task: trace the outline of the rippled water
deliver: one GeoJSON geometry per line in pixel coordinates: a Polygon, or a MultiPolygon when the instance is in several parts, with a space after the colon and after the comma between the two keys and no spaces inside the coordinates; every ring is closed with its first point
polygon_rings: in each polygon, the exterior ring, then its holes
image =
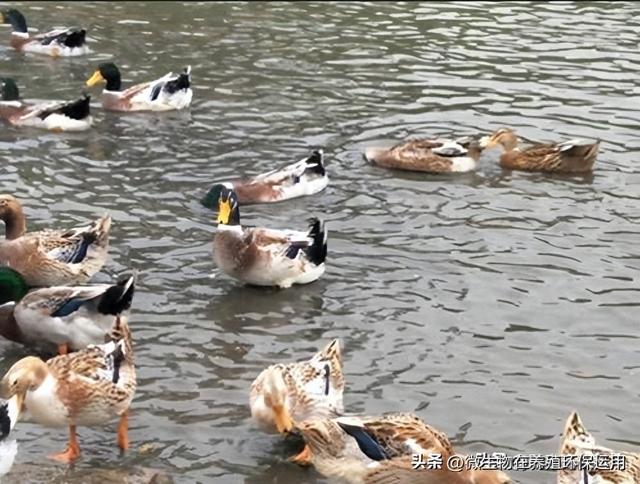
{"type": "MultiPolygon", "coordinates": [[[[568,411],[576,408],[602,444],[627,450],[639,445],[636,425],[640,355],[638,348],[640,177],[638,7],[630,2],[373,4],[363,3],[138,3],[126,4],[19,4],[32,28],[82,23],[93,40],[90,58],[52,60],[19,55],[8,49],[8,28],[1,29],[0,72],[16,77],[26,98],[70,98],[77,95],[99,61],[114,58],[129,85],[193,65],[194,102],[190,112],[128,115],[104,113],[95,101],[95,128],[88,133],[60,135],[6,128],[0,132],[0,190],[22,198],[32,229],[84,223],[108,210],[113,217],[111,260],[96,280],[105,282],[133,266],[141,271],[133,318],[139,381],[131,422],[132,452],[121,458],[115,448],[115,428],[79,429],[84,458],[69,471],[43,457],[65,446],[66,432],[27,424],[19,426],[20,453],[11,478],[42,482],[100,482],[112,473],[116,482],[152,468],[181,482],[323,483],[316,473],[285,462],[289,450],[276,437],[258,433],[249,419],[248,386],[261,369],[270,363],[306,358],[332,337],[343,340],[347,383],[345,405],[350,412],[414,411],[450,435],[464,452],[555,453],[568,411]],[[199,195],[216,179],[258,172],[299,159],[316,146],[325,148],[332,183],[319,196],[242,210],[246,223],[302,229],[311,215],[323,215],[330,230],[330,260],[325,277],[311,285],[281,291],[246,288],[214,270],[211,254],[213,214],[198,204],[199,195]],[[495,151],[484,154],[477,173],[454,177],[399,173],[370,166],[362,160],[362,147],[409,137],[486,133],[503,125],[515,127],[525,139],[596,138],[603,141],[593,177],[564,177],[501,171],[495,151]]],[[[0,346],[1,371],[28,351],[5,341],[0,346]]],[[[552,473],[519,473],[521,483],[556,482],[552,473]]]]}

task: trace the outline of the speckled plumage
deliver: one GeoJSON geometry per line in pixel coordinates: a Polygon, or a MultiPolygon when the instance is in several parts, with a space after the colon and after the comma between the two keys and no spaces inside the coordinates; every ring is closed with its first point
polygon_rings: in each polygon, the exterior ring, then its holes
{"type": "Polygon", "coordinates": [[[410,458],[414,454],[422,454],[425,458],[430,454],[440,454],[446,464],[448,457],[456,453],[447,436],[413,414],[400,413],[374,417],[345,416],[337,418],[304,422],[295,427],[302,435],[309,448],[311,462],[320,473],[328,477],[356,484],[381,484],[402,483],[407,484],[430,483],[447,484],[451,483],[478,484],[504,484],[511,481],[503,472],[489,471],[466,471],[454,473],[445,468],[440,472],[428,472],[424,470],[412,470],[410,458]],[[359,439],[353,436],[360,433],[359,439]],[[366,449],[362,447],[364,441],[366,449]]]}
{"type": "MultiPolygon", "coordinates": [[[[565,424],[560,447],[560,454],[567,455],[598,454],[608,454],[619,453],[625,455],[626,465],[626,470],[597,470],[589,474],[589,484],[640,484],[640,453],[622,452],[598,446],[595,439],[584,426],[577,412],[573,411],[570,415],[565,424]]],[[[562,470],[558,472],[557,484],[582,484],[581,471],[562,470]]]]}
{"type": "Polygon", "coordinates": [[[342,361],[339,340],[334,340],[307,361],[284,364],[275,364],[262,371],[252,384],[250,390],[250,404],[253,417],[259,425],[267,430],[274,430],[274,419],[265,401],[270,399],[282,402],[289,417],[295,422],[301,422],[309,419],[324,418],[341,414],[343,410],[343,393],[345,384],[342,369],[342,361]],[[278,387],[279,395],[267,395],[271,390],[270,380],[272,377],[281,378],[284,385],[278,387]]]}
{"type": "Polygon", "coordinates": [[[400,143],[388,149],[378,148],[368,148],[365,153],[365,158],[372,163],[382,167],[401,170],[434,173],[465,172],[475,169],[476,164],[480,157],[481,150],[477,142],[471,141],[466,148],[457,142],[446,140],[415,139],[400,143]]]}
{"type": "Polygon", "coordinates": [[[579,140],[574,140],[564,143],[550,144],[535,144],[522,150],[518,149],[519,141],[515,132],[507,128],[501,128],[489,136],[483,137],[480,143],[484,149],[489,149],[495,146],[501,146],[504,150],[500,157],[500,165],[504,168],[516,170],[567,173],[582,173],[591,171],[595,162],[599,147],[599,142],[593,143],[584,143],[579,140]]]}
{"type": "Polygon", "coordinates": [[[33,287],[78,284],[85,283],[100,270],[106,260],[111,222],[110,216],[106,215],[95,221],[92,225],[61,231],[48,230],[36,232],[26,233],[26,225],[20,204],[15,198],[9,195],[0,195],[0,219],[4,220],[6,225],[6,240],[0,242],[0,265],[6,265],[20,273],[28,285],[33,287]]]}
{"type": "Polygon", "coordinates": [[[119,441],[123,449],[129,445],[126,436],[126,416],[136,389],[136,381],[131,334],[125,319],[120,316],[114,325],[110,334],[111,341],[105,344],[92,346],[74,353],[55,357],[45,362],[35,357],[26,357],[14,364],[0,382],[3,398],[20,398],[22,412],[18,420],[22,419],[35,422],[45,426],[56,427],[69,425],[71,433],[70,447],[73,449],[55,457],[66,462],[74,460],[80,455],[75,433],[76,425],[90,426],[106,423],[120,416],[119,441]]]}

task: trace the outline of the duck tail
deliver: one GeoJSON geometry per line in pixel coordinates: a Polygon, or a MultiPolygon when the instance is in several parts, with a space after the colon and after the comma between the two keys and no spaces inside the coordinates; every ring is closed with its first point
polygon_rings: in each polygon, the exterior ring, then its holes
{"type": "Polygon", "coordinates": [[[187,66],[182,73],[180,73],[177,77],[166,82],[164,89],[170,94],[174,93],[181,90],[186,90],[190,88],[191,82],[191,66],[187,66]]]}
{"type": "Polygon", "coordinates": [[[62,39],[62,43],[66,46],[72,48],[78,47],[82,47],[86,42],[86,29],[72,29],[65,33],[65,37],[62,39]]]}
{"type": "Polygon", "coordinates": [[[97,308],[101,314],[108,314],[116,316],[129,309],[130,309],[135,289],[135,274],[129,277],[121,279],[118,283],[108,288],[102,296],[97,308]]]}
{"type": "Polygon", "coordinates": [[[334,339],[326,346],[319,352],[317,353],[316,358],[322,361],[326,361],[330,363],[331,368],[340,369],[342,368],[341,348],[339,339],[334,339]]]}
{"type": "Polygon", "coordinates": [[[307,236],[312,239],[312,243],[306,248],[306,254],[309,260],[317,266],[324,263],[327,255],[327,231],[324,222],[314,217],[311,222],[310,228],[307,236]]]}
{"type": "Polygon", "coordinates": [[[571,159],[588,169],[592,167],[595,161],[599,151],[600,141],[593,143],[581,143],[577,140],[572,142],[568,142],[560,146],[560,150],[565,159],[571,159]]]}
{"type": "Polygon", "coordinates": [[[313,152],[305,161],[305,167],[304,174],[314,174],[318,175],[322,177],[325,176],[326,172],[324,164],[324,154],[322,148],[313,152]]]}
{"type": "Polygon", "coordinates": [[[68,103],[54,111],[55,112],[63,115],[69,118],[77,120],[82,120],[90,116],[90,95],[86,94],[81,98],[68,103]]]}
{"type": "Polygon", "coordinates": [[[18,401],[17,395],[15,395],[0,406],[0,441],[5,439],[13,429],[18,420],[21,410],[18,401]]]}

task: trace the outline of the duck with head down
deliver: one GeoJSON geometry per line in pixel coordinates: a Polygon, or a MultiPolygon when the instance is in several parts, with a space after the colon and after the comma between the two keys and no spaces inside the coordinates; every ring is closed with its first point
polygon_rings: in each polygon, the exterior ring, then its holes
{"type": "Polygon", "coordinates": [[[203,205],[209,208],[217,208],[220,195],[223,188],[232,190],[236,193],[239,203],[243,205],[258,203],[266,203],[277,202],[303,196],[311,195],[319,192],[327,186],[328,180],[323,160],[324,156],[322,149],[313,152],[310,156],[290,165],[249,178],[237,179],[214,184],[209,190],[202,200],[203,205]]]}
{"type": "Polygon", "coordinates": [[[70,28],[57,29],[46,33],[33,36],[29,34],[25,17],[19,10],[13,8],[0,11],[0,21],[4,24],[11,24],[13,31],[11,37],[11,46],[15,49],[21,52],[27,52],[47,55],[53,57],[77,56],[87,54],[89,49],[86,43],[86,29],[70,28]]]}
{"type": "Polygon", "coordinates": [[[416,484],[509,484],[511,479],[501,471],[483,470],[450,469],[445,465],[438,470],[414,469],[410,465],[413,454],[439,454],[445,464],[456,452],[446,435],[429,425],[413,414],[402,413],[373,417],[348,416],[329,419],[318,419],[297,424],[294,430],[301,434],[306,443],[304,451],[291,460],[303,464],[312,464],[319,472],[327,477],[355,484],[374,484],[393,483],[416,484]]]}
{"type": "Polygon", "coordinates": [[[480,144],[484,150],[499,146],[503,151],[500,157],[500,164],[503,168],[515,170],[566,173],[583,173],[592,171],[599,149],[600,142],[592,143],[586,143],[580,140],[573,140],[562,143],[539,143],[523,149],[519,149],[519,140],[514,130],[507,128],[501,128],[490,135],[482,138],[480,144]]]}
{"type": "Polygon", "coordinates": [[[440,139],[429,140],[424,138],[400,143],[388,149],[380,148],[368,148],[365,152],[365,158],[370,162],[381,167],[400,170],[433,173],[462,173],[475,170],[482,151],[478,142],[474,140],[462,139],[456,141],[440,139]]]}
{"type": "Polygon", "coordinates": [[[5,240],[0,241],[0,265],[8,266],[19,272],[29,286],[50,286],[85,283],[105,264],[107,256],[111,216],[105,215],[89,226],[77,227],[64,231],[49,230],[29,233],[26,230],[26,220],[20,202],[13,195],[0,195],[0,218],[5,224],[5,240]]]}
{"type": "Polygon", "coordinates": [[[121,75],[117,66],[111,62],[99,64],[98,68],[86,82],[86,86],[93,86],[99,83],[106,84],[101,96],[104,109],[115,111],[164,111],[184,109],[190,105],[193,94],[191,87],[191,68],[187,66],[182,73],[176,75],[170,73],[154,81],[138,84],[123,90],[121,80],[121,75]]]}
{"type": "Polygon", "coordinates": [[[272,365],[262,371],[252,384],[250,392],[250,404],[252,417],[259,427],[267,431],[276,431],[280,433],[290,432],[295,422],[338,415],[343,412],[343,402],[344,378],[342,372],[342,362],[339,342],[336,338],[309,360],[293,363],[272,365]]]}
{"type": "Polygon", "coordinates": [[[75,461],[81,455],[76,433],[76,426],[90,426],[101,425],[119,417],[117,442],[122,451],[129,447],[128,432],[128,411],[136,389],[136,379],[130,330],[124,318],[117,318],[110,335],[111,341],[102,345],[92,346],[74,353],[60,356],[44,361],[36,357],[26,357],[15,363],[7,372],[0,383],[0,395],[7,400],[0,413],[11,420],[4,423],[5,436],[21,420],[31,421],[47,427],[58,427],[69,426],[69,444],[66,450],[50,457],[61,462],[68,463],[75,461]]]}

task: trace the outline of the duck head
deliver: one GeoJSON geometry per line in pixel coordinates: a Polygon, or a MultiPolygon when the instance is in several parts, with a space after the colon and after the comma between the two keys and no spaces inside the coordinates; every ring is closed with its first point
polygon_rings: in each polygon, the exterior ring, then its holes
{"type": "Polygon", "coordinates": [[[0,382],[0,396],[5,399],[9,400],[15,397],[17,401],[19,410],[22,410],[25,398],[28,391],[35,391],[44,381],[47,377],[49,373],[46,363],[37,357],[30,356],[22,359],[15,363],[4,376],[0,382]]]}
{"type": "Polygon", "coordinates": [[[222,186],[218,200],[218,214],[217,223],[224,225],[236,226],[240,225],[240,216],[239,205],[236,193],[232,189],[222,186]]]}
{"type": "Polygon", "coordinates": [[[14,79],[10,78],[0,78],[0,93],[2,101],[15,101],[19,100],[19,90],[17,85],[14,79]]]}
{"type": "Polygon", "coordinates": [[[0,11],[0,18],[3,24],[9,24],[12,26],[14,33],[21,34],[28,34],[26,20],[22,13],[15,9],[8,9],[0,11]]]}
{"type": "Polygon", "coordinates": [[[0,194],[0,218],[5,224],[6,238],[11,240],[22,236],[26,231],[26,221],[21,204],[16,198],[11,195],[5,194],[0,194]]]}
{"type": "Polygon", "coordinates": [[[229,182],[225,182],[219,183],[213,185],[202,199],[201,202],[206,208],[214,209],[218,206],[218,202],[222,191],[225,188],[233,190],[233,184],[229,182]]]}
{"type": "Polygon", "coordinates": [[[479,146],[484,149],[488,149],[497,146],[501,145],[505,151],[511,151],[518,147],[519,140],[514,130],[507,128],[501,128],[490,135],[483,137],[480,141],[479,146]]]}
{"type": "Polygon", "coordinates": [[[259,420],[273,423],[279,433],[287,433],[291,431],[294,425],[290,413],[288,406],[286,385],[282,374],[278,369],[269,367],[266,371],[263,382],[263,396],[264,406],[259,411],[263,415],[255,415],[259,420]]]}
{"type": "Polygon", "coordinates": [[[9,302],[19,301],[28,293],[29,288],[20,274],[14,270],[8,267],[0,267],[0,306],[9,302]]]}
{"type": "Polygon", "coordinates": [[[96,85],[96,84],[105,82],[107,91],[121,91],[121,77],[120,72],[115,63],[109,62],[100,64],[97,69],[90,78],[86,81],[86,85],[90,87],[96,85]]]}

